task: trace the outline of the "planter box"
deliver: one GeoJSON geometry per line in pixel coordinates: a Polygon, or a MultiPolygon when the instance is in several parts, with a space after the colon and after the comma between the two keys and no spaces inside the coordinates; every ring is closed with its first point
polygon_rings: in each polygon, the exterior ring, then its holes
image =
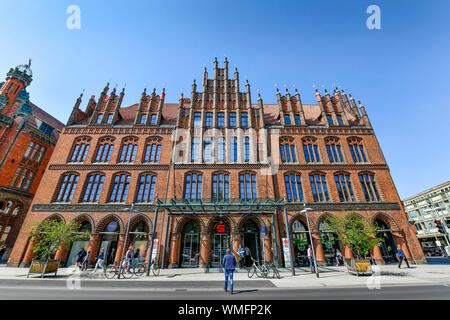
{"type": "Polygon", "coordinates": [[[345,259],[346,265],[347,265],[347,269],[349,273],[357,275],[357,276],[362,275],[372,275],[373,272],[371,268],[371,264],[369,259],[356,259],[352,258],[354,259],[345,259]]]}
{"type": "Polygon", "coordinates": [[[56,276],[57,272],[60,262],[60,260],[33,260],[31,263],[27,277],[28,278],[30,274],[41,274],[41,278],[43,278],[45,274],[51,273],[55,274],[52,276],[56,276]]]}

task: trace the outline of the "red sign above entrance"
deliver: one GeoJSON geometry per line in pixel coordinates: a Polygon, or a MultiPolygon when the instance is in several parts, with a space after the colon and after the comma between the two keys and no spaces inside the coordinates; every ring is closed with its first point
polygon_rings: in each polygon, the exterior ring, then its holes
{"type": "Polygon", "coordinates": [[[218,224],[217,227],[217,232],[220,233],[224,233],[225,231],[225,225],[223,224],[218,224]]]}

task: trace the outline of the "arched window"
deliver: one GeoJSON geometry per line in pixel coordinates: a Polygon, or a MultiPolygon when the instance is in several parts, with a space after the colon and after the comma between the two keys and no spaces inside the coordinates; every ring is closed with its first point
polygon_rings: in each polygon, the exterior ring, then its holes
{"type": "Polygon", "coordinates": [[[286,191],[287,198],[288,202],[292,202],[293,201],[295,202],[304,200],[303,195],[301,180],[301,175],[297,173],[290,173],[284,175],[286,191]]]}
{"type": "Polygon", "coordinates": [[[215,200],[228,200],[229,198],[229,174],[225,173],[214,173],[212,176],[212,198],[215,200]]]}
{"type": "Polygon", "coordinates": [[[370,202],[371,201],[381,201],[377,186],[375,181],[374,174],[370,173],[363,173],[359,175],[359,178],[363,191],[366,201],[370,202]]]}
{"type": "Polygon", "coordinates": [[[330,162],[333,163],[340,162],[344,162],[343,156],[341,151],[341,147],[339,141],[339,139],[334,137],[330,137],[325,139],[326,147],[330,162]]]}
{"type": "Polygon", "coordinates": [[[72,148],[72,151],[69,162],[84,162],[86,158],[90,145],[91,138],[87,137],[81,137],[76,139],[72,148]]]}
{"type": "Polygon", "coordinates": [[[321,173],[310,174],[310,179],[311,187],[313,195],[314,202],[320,202],[329,201],[329,197],[326,180],[325,178],[325,174],[321,173]]]}
{"type": "Polygon", "coordinates": [[[246,173],[242,173],[239,175],[240,189],[240,199],[256,199],[257,197],[256,184],[256,176],[254,173],[248,172],[246,173]]]}
{"type": "Polygon", "coordinates": [[[89,175],[88,174],[87,181],[84,193],[82,200],[84,202],[98,202],[102,189],[105,177],[103,174],[98,173],[94,173],[89,175]]]}
{"type": "Polygon", "coordinates": [[[350,179],[350,174],[346,173],[337,173],[339,174],[335,174],[335,181],[339,196],[340,201],[342,202],[346,202],[355,201],[355,199],[350,179]]]}
{"type": "Polygon", "coordinates": [[[150,202],[153,200],[157,176],[153,174],[149,173],[145,174],[140,175],[138,184],[138,188],[136,200],[138,202],[150,202]]]}
{"type": "Polygon", "coordinates": [[[118,163],[119,162],[133,162],[135,159],[138,145],[137,144],[138,139],[134,137],[128,137],[123,139],[119,159],[118,163]]]}
{"type": "Polygon", "coordinates": [[[295,162],[297,161],[296,157],[294,139],[292,138],[281,138],[280,141],[280,153],[282,162],[295,162]]]}
{"type": "Polygon", "coordinates": [[[69,173],[62,175],[57,191],[55,199],[55,202],[71,202],[74,193],[76,188],[79,177],[79,175],[77,174],[72,173],[69,173]]]}
{"type": "Polygon", "coordinates": [[[109,199],[109,202],[125,202],[127,197],[128,189],[129,189],[130,175],[125,173],[121,173],[123,174],[118,174],[114,176],[113,177],[113,181],[112,188],[109,199]]]}
{"type": "Polygon", "coordinates": [[[185,199],[197,200],[201,200],[202,182],[202,175],[197,173],[191,173],[186,175],[185,180],[185,199]]]}
{"type": "Polygon", "coordinates": [[[145,148],[145,152],[143,162],[159,162],[160,158],[161,151],[162,145],[161,147],[162,138],[158,137],[154,137],[147,139],[147,140],[145,148]]]}
{"type": "Polygon", "coordinates": [[[116,140],[112,137],[104,137],[99,141],[95,158],[95,162],[109,162],[110,159],[114,148],[114,140],[116,140]]]}
{"type": "Polygon", "coordinates": [[[320,157],[318,149],[317,140],[311,137],[307,137],[303,139],[303,147],[305,158],[307,163],[316,162],[320,162],[320,157]]]}
{"type": "Polygon", "coordinates": [[[362,142],[362,139],[356,137],[352,137],[347,140],[348,142],[349,148],[354,162],[357,163],[364,162],[368,162],[367,158],[365,154],[362,142]]]}

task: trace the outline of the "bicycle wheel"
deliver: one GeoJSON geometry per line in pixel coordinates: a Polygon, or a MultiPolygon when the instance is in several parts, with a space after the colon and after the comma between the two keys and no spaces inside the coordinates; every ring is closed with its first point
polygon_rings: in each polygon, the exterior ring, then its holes
{"type": "Polygon", "coordinates": [[[118,273],[118,269],[113,265],[109,266],[104,269],[104,274],[107,279],[113,279],[118,273]]]}
{"type": "Polygon", "coordinates": [[[137,264],[134,268],[134,274],[138,277],[140,277],[144,275],[145,271],[145,265],[142,263],[137,264]]]}
{"type": "Polygon", "coordinates": [[[267,274],[266,270],[265,270],[264,266],[260,266],[262,267],[255,267],[255,271],[256,275],[260,278],[264,278],[267,274]]]}
{"type": "Polygon", "coordinates": [[[251,278],[252,278],[252,276],[256,273],[256,269],[253,265],[253,267],[250,267],[248,271],[248,277],[251,278]]]}
{"type": "Polygon", "coordinates": [[[158,264],[153,264],[152,269],[152,273],[156,276],[158,276],[160,272],[160,268],[158,264]]]}
{"type": "Polygon", "coordinates": [[[133,267],[128,268],[130,269],[126,268],[122,268],[121,274],[122,272],[122,277],[126,279],[130,279],[133,276],[134,272],[133,267]]]}
{"type": "Polygon", "coordinates": [[[272,269],[273,274],[273,278],[275,278],[275,277],[279,279],[281,279],[281,274],[280,276],[279,272],[275,266],[276,265],[272,265],[271,269],[272,269]]]}

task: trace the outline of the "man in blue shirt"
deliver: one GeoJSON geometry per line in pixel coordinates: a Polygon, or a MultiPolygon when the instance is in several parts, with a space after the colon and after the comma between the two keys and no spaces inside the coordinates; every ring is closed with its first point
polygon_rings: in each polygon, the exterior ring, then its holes
{"type": "Polygon", "coordinates": [[[399,269],[401,265],[403,260],[405,260],[406,263],[408,268],[410,268],[409,264],[403,251],[401,248],[401,245],[397,245],[397,256],[399,260],[399,264],[398,267],[399,269]]]}
{"type": "Polygon", "coordinates": [[[225,278],[224,291],[227,292],[228,282],[228,278],[230,278],[230,293],[233,294],[233,275],[237,262],[236,263],[236,258],[231,254],[231,250],[227,248],[226,253],[226,254],[223,258],[222,264],[225,271],[225,278]]]}

